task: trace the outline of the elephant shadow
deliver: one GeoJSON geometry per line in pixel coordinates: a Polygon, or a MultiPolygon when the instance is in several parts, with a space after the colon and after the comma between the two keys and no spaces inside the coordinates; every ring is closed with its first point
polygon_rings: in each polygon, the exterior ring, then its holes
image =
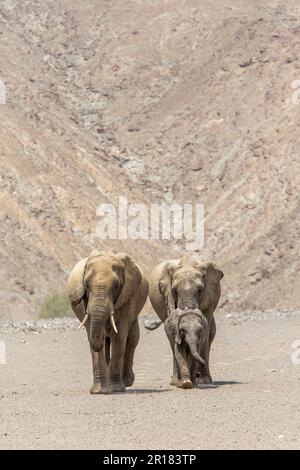
{"type": "Polygon", "coordinates": [[[198,388],[203,389],[214,389],[227,385],[238,385],[242,384],[242,382],[231,380],[225,381],[225,380],[223,381],[213,381],[213,383],[209,384],[202,384],[198,386],[198,388]]]}
{"type": "Polygon", "coordinates": [[[165,389],[139,388],[134,388],[130,389],[126,389],[126,393],[125,394],[145,394],[158,393],[162,393],[169,392],[172,390],[170,389],[165,389]]]}
{"type": "MultiPolygon", "coordinates": [[[[137,394],[141,394],[162,393],[171,392],[178,389],[176,387],[172,387],[172,388],[161,389],[155,388],[136,388],[126,389],[126,393],[124,395],[130,394],[132,395],[137,394]]],[[[242,384],[242,382],[230,380],[226,381],[215,381],[211,384],[204,384],[198,387],[200,389],[214,389],[227,385],[235,385],[242,384]]],[[[122,395],[124,394],[119,394],[122,395]]]]}

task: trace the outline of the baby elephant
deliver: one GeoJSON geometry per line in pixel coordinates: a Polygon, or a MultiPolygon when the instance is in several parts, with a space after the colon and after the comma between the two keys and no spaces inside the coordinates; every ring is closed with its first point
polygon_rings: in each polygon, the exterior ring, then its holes
{"type": "Polygon", "coordinates": [[[196,309],[184,309],[186,310],[175,309],[167,318],[164,325],[166,333],[170,343],[178,370],[178,378],[177,387],[185,389],[189,389],[197,386],[196,379],[197,373],[201,367],[205,367],[205,362],[201,356],[201,350],[204,345],[209,333],[209,329],[207,320],[200,310],[196,309]]]}

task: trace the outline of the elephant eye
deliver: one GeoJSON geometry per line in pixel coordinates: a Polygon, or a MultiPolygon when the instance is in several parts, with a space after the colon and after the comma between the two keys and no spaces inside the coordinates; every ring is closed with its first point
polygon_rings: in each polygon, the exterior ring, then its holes
{"type": "Polygon", "coordinates": [[[113,284],[113,288],[115,291],[119,288],[119,284],[116,280],[113,284]]]}

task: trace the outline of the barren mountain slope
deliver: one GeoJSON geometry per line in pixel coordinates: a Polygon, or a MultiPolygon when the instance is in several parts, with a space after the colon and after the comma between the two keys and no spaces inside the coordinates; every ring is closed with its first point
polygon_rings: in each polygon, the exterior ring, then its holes
{"type": "MultiPolygon", "coordinates": [[[[70,103],[66,97],[68,91],[67,62],[60,67],[49,65],[45,58],[47,47],[51,48],[51,38],[47,43],[46,30],[52,37],[53,29],[47,24],[44,31],[42,25],[42,9],[33,2],[15,2],[16,8],[7,9],[14,2],[8,2],[1,7],[2,19],[2,37],[0,58],[1,78],[5,80],[7,91],[7,105],[1,105],[0,152],[1,245],[0,250],[1,261],[0,276],[1,283],[0,296],[4,307],[1,312],[1,318],[18,318],[36,315],[38,306],[47,294],[63,290],[67,273],[75,262],[95,248],[105,248],[117,251],[127,251],[136,257],[143,268],[147,270],[150,262],[157,261],[165,254],[161,247],[145,242],[119,241],[101,242],[96,235],[97,218],[96,209],[101,202],[117,202],[119,194],[127,196],[129,201],[146,202],[141,192],[131,184],[126,173],[118,164],[113,170],[111,160],[122,161],[123,153],[112,143],[104,145],[102,137],[87,130],[82,120],[84,116],[83,108],[89,106],[77,91],[78,81],[70,85],[70,103]],[[34,33],[35,26],[40,31],[48,47],[39,44],[34,33]],[[78,101],[80,110],[75,109],[78,101]]],[[[59,29],[60,8],[48,21],[59,29]]]]}
{"type": "Polygon", "coordinates": [[[179,1],[144,1],[140,0],[112,2],[101,0],[13,1],[3,0],[0,7],[0,76],[7,85],[7,105],[0,105],[1,121],[0,135],[1,187],[0,295],[7,307],[0,316],[16,317],[36,315],[37,306],[43,297],[63,284],[67,272],[75,261],[95,246],[128,251],[136,256],[147,271],[157,260],[173,255],[174,246],[138,241],[100,243],[95,234],[97,206],[102,202],[117,201],[119,195],[127,195],[131,201],[205,202],[205,248],[194,256],[218,260],[225,270],[223,304],[225,309],[288,307],[296,307],[299,302],[299,199],[300,167],[298,154],[300,111],[291,83],[300,78],[300,8],[297,1],[179,1]]]}
{"type": "Polygon", "coordinates": [[[134,99],[126,92],[114,97],[104,114],[104,127],[111,125],[122,146],[133,149],[137,161],[141,160],[151,171],[143,177],[142,186],[152,195],[154,187],[162,189],[167,200],[187,201],[197,199],[205,203],[206,237],[204,249],[199,255],[205,258],[212,257],[224,265],[227,276],[225,302],[229,308],[267,308],[271,305],[285,307],[299,303],[299,202],[298,189],[300,181],[299,144],[300,107],[292,101],[293,94],[292,83],[300,77],[300,6],[295,2],[245,2],[182,2],[172,9],[164,2],[165,10],[148,12],[147,24],[139,27],[140,18],[132,28],[134,39],[126,32],[119,34],[117,39],[123,46],[118,49],[115,41],[112,50],[119,50],[118,61],[124,62],[123,52],[129,50],[131,59],[136,56],[135,67],[128,80],[134,99]],[[124,113],[122,119],[117,115],[120,108],[124,113]]]}

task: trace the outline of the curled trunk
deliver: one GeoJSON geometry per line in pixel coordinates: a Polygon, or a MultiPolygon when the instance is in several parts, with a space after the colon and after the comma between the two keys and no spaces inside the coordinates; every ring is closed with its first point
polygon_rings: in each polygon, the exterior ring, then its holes
{"type": "Polygon", "coordinates": [[[194,359],[198,362],[204,366],[205,366],[205,362],[203,358],[199,355],[198,350],[197,352],[196,341],[194,340],[186,343],[189,345],[190,352],[194,359]]]}

